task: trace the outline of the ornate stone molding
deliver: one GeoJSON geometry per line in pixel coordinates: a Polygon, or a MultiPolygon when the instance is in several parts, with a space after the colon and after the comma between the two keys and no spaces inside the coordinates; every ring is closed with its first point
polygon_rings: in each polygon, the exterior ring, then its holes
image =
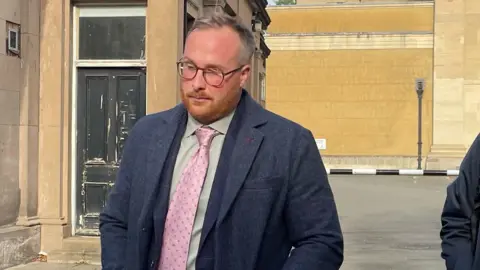
{"type": "Polygon", "coordinates": [[[271,23],[271,19],[266,10],[268,4],[268,0],[249,0],[248,2],[252,8],[253,14],[255,18],[256,19],[260,20],[262,23],[263,30],[266,30],[270,23],[271,23]]]}
{"type": "Polygon", "coordinates": [[[343,3],[323,3],[317,4],[295,5],[287,5],[269,6],[266,10],[291,9],[325,9],[329,8],[336,9],[349,8],[347,9],[356,8],[367,8],[378,7],[383,8],[390,7],[395,8],[405,6],[425,7],[429,7],[434,6],[434,1],[411,1],[407,2],[388,3],[382,2],[369,2],[353,3],[349,2],[343,3]]]}
{"type": "Polygon", "coordinates": [[[266,35],[265,40],[270,50],[284,51],[291,50],[335,50],[383,49],[397,49],[420,48],[433,48],[433,33],[330,33],[320,33],[318,34],[282,34],[266,35]]]}
{"type": "Polygon", "coordinates": [[[204,0],[203,3],[204,6],[218,6],[225,7],[226,3],[227,4],[226,0],[204,0]]]}
{"type": "Polygon", "coordinates": [[[199,15],[200,7],[198,3],[197,4],[195,0],[188,0],[187,3],[187,10],[189,14],[195,18],[197,18],[199,15]]]}
{"type": "Polygon", "coordinates": [[[263,53],[264,58],[267,59],[271,52],[271,50],[268,45],[267,45],[265,40],[263,36],[260,41],[260,49],[263,53]]]}
{"type": "Polygon", "coordinates": [[[195,10],[197,11],[199,10],[199,6],[198,3],[197,3],[193,0],[188,0],[188,2],[187,2],[189,7],[191,7],[195,10]]]}

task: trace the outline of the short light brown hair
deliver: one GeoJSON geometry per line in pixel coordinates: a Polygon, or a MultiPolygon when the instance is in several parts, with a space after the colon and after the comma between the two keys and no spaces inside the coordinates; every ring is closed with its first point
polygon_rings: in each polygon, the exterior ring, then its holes
{"type": "Polygon", "coordinates": [[[244,25],[237,17],[232,17],[227,14],[223,12],[214,12],[213,14],[202,17],[197,18],[190,29],[188,34],[197,29],[206,29],[228,27],[238,34],[242,44],[242,49],[240,53],[239,60],[240,64],[244,65],[249,64],[252,57],[255,51],[256,47],[255,39],[252,30],[244,25]]]}

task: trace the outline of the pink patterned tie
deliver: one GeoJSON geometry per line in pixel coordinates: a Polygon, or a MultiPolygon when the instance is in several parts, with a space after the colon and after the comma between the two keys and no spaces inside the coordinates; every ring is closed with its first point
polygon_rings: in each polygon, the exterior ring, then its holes
{"type": "Polygon", "coordinates": [[[200,194],[202,189],[208,166],[209,158],[209,150],[213,137],[219,133],[208,127],[201,127],[195,131],[200,146],[185,168],[169,206],[164,229],[162,250],[158,270],[185,270],[186,266],[192,230],[200,194]]]}

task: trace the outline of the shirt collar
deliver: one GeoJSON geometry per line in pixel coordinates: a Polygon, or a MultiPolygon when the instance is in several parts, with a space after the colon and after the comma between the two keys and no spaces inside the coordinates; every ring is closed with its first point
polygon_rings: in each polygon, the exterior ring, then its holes
{"type": "MultiPolygon", "coordinates": [[[[226,116],[208,125],[207,126],[215,130],[224,135],[227,133],[230,124],[235,112],[235,110],[226,116]]],[[[199,128],[204,126],[188,113],[188,118],[185,133],[184,138],[194,135],[194,132],[199,128]]]]}

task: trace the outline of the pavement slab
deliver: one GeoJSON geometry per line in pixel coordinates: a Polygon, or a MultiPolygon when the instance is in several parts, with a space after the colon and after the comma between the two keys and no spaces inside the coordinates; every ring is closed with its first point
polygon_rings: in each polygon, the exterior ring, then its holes
{"type": "Polygon", "coordinates": [[[329,176],[330,181],[336,200],[345,240],[345,260],[341,270],[436,270],[445,269],[444,261],[440,256],[441,251],[439,234],[441,226],[440,217],[445,198],[446,186],[454,179],[450,177],[420,176],[349,176],[329,176]]]}
{"type": "Polygon", "coordinates": [[[7,269],[12,270],[101,270],[101,266],[97,265],[81,264],[64,264],[58,263],[38,262],[34,262],[24,265],[20,265],[15,267],[9,268],[7,269]]]}
{"type": "MultiPolygon", "coordinates": [[[[329,178],[336,200],[345,240],[345,260],[341,270],[438,270],[445,269],[444,261],[440,258],[440,216],[445,197],[446,186],[452,181],[452,177],[420,176],[413,176],[331,175],[329,178]]],[[[30,270],[62,270],[66,269],[83,270],[101,270],[99,265],[73,264],[33,263],[15,267],[9,269],[30,270]]]]}

